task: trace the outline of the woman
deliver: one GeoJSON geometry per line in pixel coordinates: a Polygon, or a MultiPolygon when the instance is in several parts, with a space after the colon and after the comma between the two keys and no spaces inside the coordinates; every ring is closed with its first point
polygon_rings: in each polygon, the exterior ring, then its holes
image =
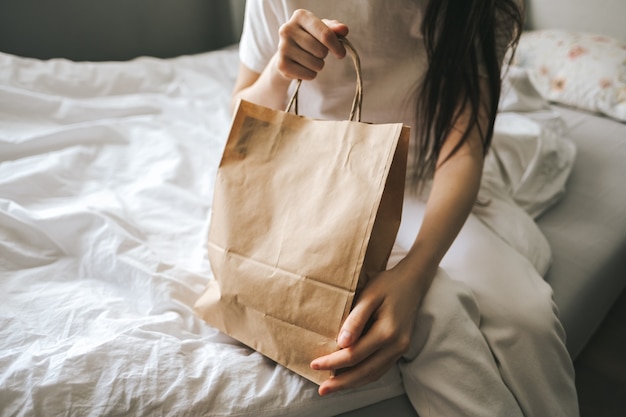
{"type": "Polygon", "coordinates": [[[578,414],[572,367],[549,288],[530,262],[505,243],[471,214],[480,186],[484,157],[489,147],[500,89],[500,69],[505,49],[521,29],[521,12],[513,0],[399,0],[391,2],[383,0],[249,0],[240,49],[241,63],[232,102],[241,98],[276,109],[284,109],[293,80],[302,79],[300,111],[307,116],[325,119],[345,119],[354,89],[353,69],[342,60],[346,52],[338,37],[349,36],[361,56],[364,84],[363,120],[376,123],[402,122],[412,127],[412,154],[407,175],[410,180],[398,243],[407,250],[395,250],[389,269],[369,280],[338,335],[339,351],[312,361],[311,368],[343,371],[319,386],[320,396],[376,380],[397,362],[410,400],[420,415],[498,416],[574,416],[578,414]]]}

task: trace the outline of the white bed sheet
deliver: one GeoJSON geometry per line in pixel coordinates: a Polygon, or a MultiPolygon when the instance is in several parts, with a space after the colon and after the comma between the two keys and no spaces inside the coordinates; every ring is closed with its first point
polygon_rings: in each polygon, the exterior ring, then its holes
{"type": "Polygon", "coordinates": [[[191,309],[210,278],[205,243],[213,180],[230,119],[227,105],[237,65],[237,54],[232,50],[170,60],[144,58],[124,63],[76,63],[60,60],[44,62],[0,54],[0,370],[0,415],[184,415],[195,416],[276,415],[328,416],[402,393],[400,379],[391,374],[386,380],[362,390],[316,402],[316,387],[204,324],[191,309]]]}
{"type": "MultiPolygon", "coordinates": [[[[193,314],[192,306],[211,278],[206,251],[206,238],[214,178],[229,124],[228,104],[237,66],[236,49],[166,60],[144,58],[122,63],[75,63],[63,60],[39,61],[0,53],[0,415],[148,415],[230,416],[333,415],[401,394],[403,390],[397,369],[371,386],[319,400],[315,386],[211,328],[193,314]]],[[[567,143],[548,136],[527,121],[516,119],[521,132],[504,131],[494,146],[501,158],[519,162],[517,176],[508,171],[506,180],[496,159],[488,164],[484,197],[495,203],[476,213],[508,242],[531,257],[539,269],[547,267],[545,255],[530,252],[547,242],[515,200],[516,185],[533,183],[528,167],[567,143]]],[[[570,160],[565,160],[553,177],[554,192],[529,204],[537,210],[552,203],[560,191],[559,181],[567,175],[570,160]]]]}

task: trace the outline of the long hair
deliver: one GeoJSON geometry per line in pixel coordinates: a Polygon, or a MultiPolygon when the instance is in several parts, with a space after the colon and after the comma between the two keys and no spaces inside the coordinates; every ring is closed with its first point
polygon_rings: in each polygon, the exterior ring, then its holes
{"type": "Polygon", "coordinates": [[[422,83],[417,105],[417,118],[420,128],[417,134],[416,161],[413,182],[419,185],[434,174],[442,145],[462,113],[469,115],[469,124],[460,141],[447,157],[455,153],[467,139],[472,130],[477,129],[481,136],[484,155],[489,150],[500,94],[502,54],[507,45],[501,45],[502,41],[511,40],[509,44],[514,50],[520,36],[524,18],[522,6],[515,0],[430,0],[423,18],[422,28],[429,64],[422,83]],[[489,122],[485,130],[478,121],[481,111],[483,116],[487,113],[489,122]],[[480,90],[480,74],[487,77],[488,91],[480,90]]]}

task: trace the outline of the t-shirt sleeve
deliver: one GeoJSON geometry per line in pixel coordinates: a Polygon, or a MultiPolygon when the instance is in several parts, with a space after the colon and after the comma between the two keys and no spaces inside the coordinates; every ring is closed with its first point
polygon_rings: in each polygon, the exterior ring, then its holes
{"type": "Polygon", "coordinates": [[[285,19],[279,17],[279,13],[276,1],[270,0],[247,0],[246,5],[243,29],[239,47],[240,62],[252,70],[259,73],[265,68],[277,49],[279,40],[278,33],[280,26],[285,19]]]}

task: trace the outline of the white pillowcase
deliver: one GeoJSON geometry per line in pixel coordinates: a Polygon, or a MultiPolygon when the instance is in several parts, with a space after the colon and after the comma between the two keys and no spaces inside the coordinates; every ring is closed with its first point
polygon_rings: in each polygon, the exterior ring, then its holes
{"type": "Polygon", "coordinates": [[[523,32],[513,64],[527,70],[530,80],[545,99],[554,102],[585,110],[602,113],[620,121],[626,121],[626,44],[607,36],[559,30],[540,30],[523,32]]]}

